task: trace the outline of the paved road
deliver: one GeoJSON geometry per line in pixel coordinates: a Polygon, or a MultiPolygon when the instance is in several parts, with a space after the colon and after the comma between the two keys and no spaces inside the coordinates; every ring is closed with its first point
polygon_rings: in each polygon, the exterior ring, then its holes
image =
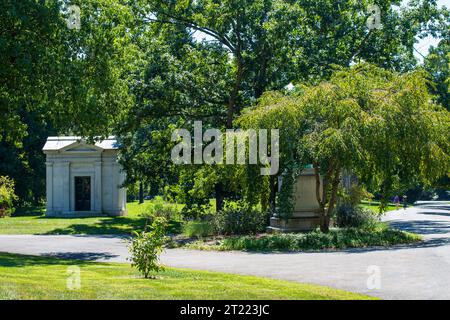
{"type": "MultiPolygon", "coordinates": [[[[409,246],[398,246],[390,248],[355,249],[335,252],[262,254],[237,252],[212,252],[176,249],[168,250],[162,256],[162,263],[172,266],[262,276],[324,285],[388,299],[450,299],[450,203],[427,203],[417,207],[387,213],[386,219],[395,227],[422,234],[426,240],[421,244],[409,246]],[[380,288],[373,288],[367,284],[375,285],[377,273],[380,277],[380,288]]],[[[48,255],[65,258],[80,258],[88,260],[126,262],[127,251],[123,238],[95,236],[64,236],[2,235],[0,239],[0,251],[39,255],[48,255]]]]}

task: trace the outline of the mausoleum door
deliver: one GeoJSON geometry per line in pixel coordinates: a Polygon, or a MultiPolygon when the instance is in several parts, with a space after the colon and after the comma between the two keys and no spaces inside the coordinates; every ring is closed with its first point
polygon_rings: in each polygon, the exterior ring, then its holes
{"type": "Polygon", "coordinates": [[[87,176],[88,177],[75,177],[75,211],[91,211],[91,177],[87,176]]]}

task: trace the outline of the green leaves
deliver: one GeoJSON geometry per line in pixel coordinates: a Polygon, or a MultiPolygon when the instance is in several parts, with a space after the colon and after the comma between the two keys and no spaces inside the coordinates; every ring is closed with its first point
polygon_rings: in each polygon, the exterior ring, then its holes
{"type": "Polygon", "coordinates": [[[129,1],[96,0],[78,1],[48,1],[26,0],[20,1],[4,0],[0,5],[0,175],[8,175],[16,181],[16,190],[22,205],[26,202],[40,203],[44,194],[45,173],[44,156],[41,150],[46,138],[51,135],[64,134],[80,135],[90,138],[107,136],[112,133],[112,126],[117,120],[121,110],[128,109],[133,101],[129,94],[127,76],[132,68],[130,63],[136,50],[131,43],[132,36],[130,30],[133,23],[129,1]],[[68,29],[62,7],[69,2],[78,5],[81,9],[81,30],[68,29]]]}
{"type": "MultiPolygon", "coordinates": [[[[433,103],[427,88],[423,72],[419,70],[411,73],[401,74],[384,70],[368,64],[360,64],[346,70],[342,69],[334,74],[329,81],[315,86],[304,87],[298,94],[284,96],[278,93],[269,93],[261,98],[259,106],[241,117],[240,122],[244,127],[280,128],[280,172],[285,172],[288,176],[303,164],[314,163],[324,177],[325,181],[331,181],[335,173],[339,174],[345,169],[358,176],[360,182],[382,192],[386,198],[398,185],[411,186],[418,181],[430,183],[449,172],[449,156],[450,152],[448,136],[450,121],[449,113],[433,103]]],[[[280,198],[287,199],[287,195],[280,194],[280,198]]],[[[286,185],[286,191],[281,192],[292,192],[286,185]]]]}
{"type": "Polygon", "coordinates": [[[0,124],[0,139],[19,140],[26,134],[22,120],[17,117],[21,110],[28,112],[36,110],[56,125],[61,133],[72,133],[89,137],[110,135],[110,127],[120,109],[126,108],[131,101],[127,93],[127,84],[122,77],[127,70],[130,57],[126,55],[132,51],[129,40],[130,35],[125,25],[132,22],[131,9],[125,4],[119,4],[110,0],[91,0],[78,3],[81,9],[81,30],[70,30],[67,26],[61,7],[65,2],[25,0],[20,2],[7,0],[3,2],[0,8],[0,28],[2,32],[0,36],[0,54],[2,58],[0,62],[0,107],[6,121],[0,124]]]}
{"type": "Polygon", "coordinates": [[[163,250],[163,246],[167,239],[165,235],[167,222],[163,217],[156,217],[151,226],[151,231],[134,232],[135,236],[129,242],[129,247],[130,257],[128,258],[131,262],[132,266],[137,268],[140,273],[146,278],[149,278],[150,274],[158,272],[164,269],[159,263],[159,256],[163,250]]]}
{"type": "Polygon", "coordinates": [[[448,38],[443,40],[435,47],[431,47],[429,54],[424,61],[424,66],[426,70],[430,75],[432,82],[428,83],[429,86],[432,93],[436,95],[437,102],[450,111],[450,92],[449,88],[450,78],[450,41],[448,38]]]}
{"type": "Polygon", "coordinates": [[[15,185],[13,180],[6,176],[0,176],[0,218],[7,216],[14,212],[14,202],[18,199],[14,192],[15,185]]]}
{"type": "MultiPolygon", "coordinates": [[[[127,171],[130,177],[136,179],[145,176],[155,184],[176,183],[181,173],[172,167],[170,173],[159,171],[164,178],[154,177],[155,168],[171,166],[161,155],[167,155],[167,143],[145,144],[143,137],[151,139],[149,131],[161,130],[162,135],[166,133],[165,127],[172,125],[190,128],[192,120],[202,120],[206,127],[282,128],[281,164],[295,170],[317,158],[329,159],[337,153],[342,166],[349,166],[355,162],[362,162],[369,157],[361,147],[361,132],[381,135],[384,131],[376,132],[375,123],[383,128],[385,119],[371,113],[382,101],[385,91],[375,89],[393,75],[386,70],[365,65],[353,68],[350,74],[346,68],[359,61],[366,61],[385,68],[403,71],[412,70],[416,64],[412,49],[417,36],[424,36],[432,30],[437,35],[445,33],[445,10],[440,10],[432,0],[415,1],[402,8],[393,7],[400,1],[382,0],[376,2],[381,10],[382,29],[369,32],[366,22],[368,16],[367,7],[372,1],[323,0],[319,1],[253,0],[200,0],[194,1],[176,0],[170,1],[143,0],[133,2],[136,26],[133,32],[140,53],[138,66],[129,83],[135,98],[133,107],[122,114],[118,132],[125,143],[134,146],[122,151],[129,164],[127,171]],[[297,87],[298,95],[276,99],[276,95],[290,83],[306,85],[304,89],[297,87]],[[310,85],[329,80],[334,71],[334,80],[323,84],[320,90],[310,90],[310,85]],[[336,128],[335,134],[329,136],[323,132],[328,127],[336,128]],[[256,104],[260,105],[247,116],[247,110],[256,104]],[[321,139],[323,147],[318,149],[315,139],[321,139]],[[367,128],[361,124],[367,121],[374,125],[367,128]],[[297,107],[307,103],[308,107],[297,107]]],[[[253,174],[252,169],[232,169],[214,168],[196,168],[203,172],[198,174],[198,186],[186,185],[203,197],[212,196],[216,181],[224,181],[228,189],[241,193],[239,183],[226,180],[252,181],[262,190],[269,184],[253,174]]],[[[196,177],[195,173],[189,172],[187,176],[196,177]]]]}

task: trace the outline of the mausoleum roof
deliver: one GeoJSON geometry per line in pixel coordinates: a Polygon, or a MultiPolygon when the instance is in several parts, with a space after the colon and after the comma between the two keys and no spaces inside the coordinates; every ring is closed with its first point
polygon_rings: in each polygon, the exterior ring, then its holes
{"type": "MultiPolygon", "coordinates": [[[[47,138],[47,140],[43,148],[43,151],[56,151],[61,150],[71,145],[81,144],[85,144],[89,145],[80,137],[74,136],[52,136],[47,138]]],[[[114,150],[118,149],[116,137],[111,136],[104,140],[99,141],[94,144],[95,146],[104,150],[114,150]]]]}

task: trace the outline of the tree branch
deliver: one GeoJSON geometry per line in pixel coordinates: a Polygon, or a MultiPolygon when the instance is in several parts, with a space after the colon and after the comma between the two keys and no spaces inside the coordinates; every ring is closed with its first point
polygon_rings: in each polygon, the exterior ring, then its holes
{"type": "Polygon", "coordinates": [[[357,49],[352,54],[347,63],[347,65],[349,65],[355,57],[359,55],[363,47],[369,38],[372,33],[372,30],[369,31],[369,32],[364,38],[357,49]]]}
{"type": "Polygon", "coordinates": [[[324,201],[323,196],[321,200],[320,189],[321,185],[320,180],[320,176],[318,164],[317,162],[314,162],[313,165],[316,182],[316,198],[323,213],[324,207],[324,201]]]}
{"type": "Polygon", "coordinates": [[[232,53],[236,53],[236,49],[226,35],[222,35],[217,31],[207,27],[199,25],[192,21],[187,20],[180,17],[172,16],[165,13],[159,13],[169,18],[164,20],[157,18],[147,18],[149,17],[143,19],[144,22],[154,22],[166,24],[171,24],[182,25],[202,32],[210,36],[215,38],[228,48],[232,53]]]}

